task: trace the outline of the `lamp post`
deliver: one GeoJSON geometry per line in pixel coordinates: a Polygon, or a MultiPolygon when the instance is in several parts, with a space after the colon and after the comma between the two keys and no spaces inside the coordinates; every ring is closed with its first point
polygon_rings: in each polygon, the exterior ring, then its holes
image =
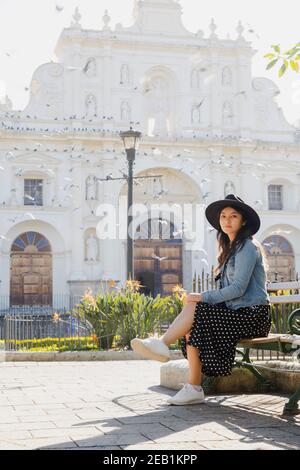
{"type": "Polygon", "coordinates": [[[139,144],[139,140],[141,136],[141,132],[134,131],[131,126],[129,131],[121,132],[120,135],[123,141],[124,146],[126,153],[128,165],[128,176],[127,180],[128,186],[127,216],[127,279],[134,279],[133,260],[133,245],[132,222],[132,214],[133,192],[133,167],[135,159],[135,155],[139,144]]]}

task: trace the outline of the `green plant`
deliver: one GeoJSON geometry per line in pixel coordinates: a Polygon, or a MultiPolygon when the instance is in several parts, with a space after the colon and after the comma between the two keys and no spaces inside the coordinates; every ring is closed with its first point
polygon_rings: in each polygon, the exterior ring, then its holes
{"type": "Polygon", "coordinates": [[[173,320],[178,315],[182,308],[184,295],[184,291],[180,286],[176,286],[172,295],[164,297],[158,295],[154,298],[151,296],[147,296],[139,292],[140,288],[138,281],[130,280],[126,282],[125,287],[119,291],[115,291],[103,293],[99,293],[94,297],[90,290],[86,292],[81,301],[74,309],[72,314],[78,316],[82,319],[87,319],[91,325],[98,340],[98,348],[124,347],[129,348],[131,339],[137,336],[142,337],[155,334],[160,334],[173,320]]]}
{"type": "Polygon", "coordinates": [[[57,337],[33,338],[22,340],[6,340],[6,343],[13,345],[15,350],[22,351],[57,351],[80,350],[88,350],[97,348],[97,344],[93,335],[91,336],[76,336],[64,338],[65,337],[57,337]]]}
{"type": "Polygon", "coordinates": [[[104,348],[108,349],[111,348],[117,329],[118,323],[118,318],[115,311],[115,301],[116,295],[114,291],[103,294],[99,294],[95,297],[92,295],[91,290],[87,290],[80,303],[75,306],[72,313],[73,314],[83,320],[87,320],[93,329],[95,336],[96,334],[98,348],[104,348]]]}
{"type": "Polygon", "coordinates": [[[295,72],[299,72],[300,50],[300,42],[298,42],[290,49],[284,52],[282,52],[279,44],[270,46],[274,51],[264,55],[264,59],[265,58],[271,61],[266,66],[267,71],[273,67],[278,63],[281,64],[278,74],[279,77],[283,76],[289,66],[295,72]]]}

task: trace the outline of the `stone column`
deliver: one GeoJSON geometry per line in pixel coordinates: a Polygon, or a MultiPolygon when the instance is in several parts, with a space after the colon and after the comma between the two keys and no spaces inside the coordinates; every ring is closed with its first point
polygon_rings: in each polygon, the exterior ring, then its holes
{"type": "Polygon", "coordinates": [[[73,180],[72,184],[79,185],[79,188],[75,187],[72,192],[73,198],[72,197],[73,207],[71,207],[70,212],[71,252],[72,250],[71,267],[70,280],[83,280],[87,278],[84,272],[84,248],[83,231],[79,229],[82,225],[83,217],[84,185],[82,184],[81,167],[81,163],[73,161],[72,164],[74,168],[73,173],[73,180]]]}
{"type": "MultiPolygon", "coordinates": [[[[100,257],[102,276],[103,280],[111,279],[120,280],[121,276],[121,267],[122,263],[121,244],[122,240],[119,239],[119,219],[119,210],[118,206],[119,202],[119,195],[122,182],[120,181],[103,181],[101,186],[102,188],[102,193],[98,207],[96,212],[97,216],[97,236],[99,240],[100,253],[100,257]],[[101,238],[101,230],[98,229],[102,227],[106,234],[109,229],[110,233],[109,238],[101,238]],[[108,213],[104,216],[104,212],[108,213]]],[[[104,176],[108,171],[109,170],[104,170],[104,176]]]]}
{"type": "MultiPolygon", "coordinates": [[[[114,113],[112,112],[111,89],[112,84],[111,63],[111,49],[109,45],[104,45],[103,58],[103,63],[102,86],[102,96],[103,116],[110,116],[114,113]]],[[[104,125],[110,123],[110,121],[104,121],[104,125]]]]}
{"type": "Polygon", "coordinates": [[[245,138],[249,138],[249,130],[248,130],[251,126],[253,113],[250,104],[250,96],[251,90],[250,88],[249,77],[251,77],[251,66],[248,57],[239,57],[238,61],[237,70],[237,93],[241,93],[236,96],[235,105],[236,115],[236,123],[240,129],[240,133],[241,137],[245,138]]]}
{"type": "Polygon", "coordinates": [[[210,94],[210,123],[212,127],[212,133],[221,133],[222,124],[221,120],[221,116],[222,102],[220,99],[220,90],[219,67],[218,58],[214,53],[211,58],[209,70],[209,75],[215,75],[212,79],[209,84],[210,94]]]}

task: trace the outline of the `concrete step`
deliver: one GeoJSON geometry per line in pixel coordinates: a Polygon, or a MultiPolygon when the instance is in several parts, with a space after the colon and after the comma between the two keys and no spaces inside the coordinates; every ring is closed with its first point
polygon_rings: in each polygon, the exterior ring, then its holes
{"type": "MultiPolygon", "coordinates": [[[[275,384],[279,391],[290,393],[294,392],[298,385],[300,387],[300,363],[291,361],[256,361],[253,363],[265,367],[271,370],[258,369],[264,376],[270,379],[273,384],[275,384]]],[[[248,370],[244,368],[234,368],[231,375],[226,377],[216,377],[207,390],[210,393],[257,393],[262,391],[262,385],[254,375],[248,370]]],[[[186,359],[172,360],[160,366],[160,385],[175,390],[179,390],[188,380],[188,362],[186,359]]],[[[207,377],[203,376],[203,384],[207,377]]]]}

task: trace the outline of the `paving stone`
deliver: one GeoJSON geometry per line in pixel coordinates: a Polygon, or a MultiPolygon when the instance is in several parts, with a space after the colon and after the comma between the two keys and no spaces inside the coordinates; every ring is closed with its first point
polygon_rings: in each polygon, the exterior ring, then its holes
{"type": "Polygon", "coordinates": [[[27,449],[72,449],[77,447],[75,442],[70,439],[64,437],[63,439],[59,437],[55,438],[51,437],[53,438],[45,438],[25,440],[21,442],[26,446],[27,449]]]}
{"type": "Polygon", "coordinates": [[[249,442],[249,443],[238,441],[228,440],[230,441],[221,441],[201,442],[202,446],[209,450],[280,450],[281,447],[272,443],[267,443],[259,441],[260,442],[249,442]]]}
{"type": "Polygon", "coordinates": [[[140,445],[150,441],[140,434],[126,434],[128,435],[120,434],[118,435],[114,434],[112,435],[107,435],[96,437],[84,439],[73,439],[79,447],[96,446],[117,445],[117,446],[133,444],[140,445]]]}
{"type": "Polygon", "coordinates": [[[132,445],[120,446],[125,450],[151,450],[155,451],[172,450],[207,450],[202,444],[194,442],[192,442],[186,441],[188,442],[180,443],[172,443],[166,444],[156,443],[152,444],[132,445]]]}
{"type": "Polygon", "coordinates": [[[166,399],[175,393],[158,385],[161,363],[140,360],[136,361],[53,363],[22,363],[6,365],[0,362],[0,449],[90,449],[94,450],[135,449],[159,450],[226,449],[299,449],[300,416],[284,420],[280,415],[288,398],[270,394],[208,396],[205,404],[190,406],[167,406],[166,399]]]}

